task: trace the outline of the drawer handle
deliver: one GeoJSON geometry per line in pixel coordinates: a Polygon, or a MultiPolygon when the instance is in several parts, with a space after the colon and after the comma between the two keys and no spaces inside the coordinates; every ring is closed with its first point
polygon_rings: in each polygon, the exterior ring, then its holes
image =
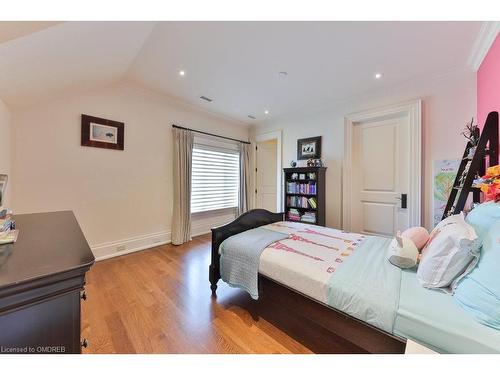
{"type": "Polygon", "coordinates": [[[86,291],[84,291],[80,293],[80,296],[82,300],[86,301],[87,299],[86,291]]]}
{"type": "Polygon", "coordinates": [[[88,347],[88,343],[87,339],[83,338],[81,341],[81,347],[86,348],[88,347]]]}

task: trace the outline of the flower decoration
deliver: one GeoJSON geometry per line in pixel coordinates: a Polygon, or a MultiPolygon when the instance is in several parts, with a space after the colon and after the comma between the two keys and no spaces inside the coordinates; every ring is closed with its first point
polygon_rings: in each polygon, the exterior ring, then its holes
{"type": "Polygon", "coordinates": [[[485,175],[480,178],[476,179],[473,184],[474,187],[479,187],[485,196],[485,201],[493,201],[497,202],[500,201],[500,165],[496,165],[488,168],[485,175]]]}
{"type": "Polygon", "coordinates": [[[469,141],[469,143],[472,147],[476,147],[479,141],[479,133],[480,135],[479,129],[477,124],[474,124],[474,119],[472,118],[470,122],[466,124],[464,130],[461,134],[469,141]]]}

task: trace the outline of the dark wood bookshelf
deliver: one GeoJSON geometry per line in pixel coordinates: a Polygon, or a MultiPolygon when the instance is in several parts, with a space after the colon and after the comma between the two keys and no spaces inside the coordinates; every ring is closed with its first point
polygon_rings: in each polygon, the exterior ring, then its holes
{"type": "Polygon", "coordinates": [[[284,168],[285,192],[284,196],[285,218],[288,221],[292,221],[308,223],[323,226],[325,226],[325,183],[326,167],[299,167],[295,168],[284,168]],[[307,213],[314,213],[315,217],[314,222],[310,221],[302,220],[302,216],[307,213]],[[299,219],[291,219],[289,215],[290,210],[297,210],[301,218],[299,219]],[[316,202],[316,207],[312,207],[308,200],[312,197],[316,202]],[[300,178],[301,173],[305,178],[300,178]],[[311,178],[311,174],[314,174],[314,178],[311,178]],[[302,205],[308,205],[304,208],[302,205]],[[296,204],[300,201],[300,204],[296,204]]]}

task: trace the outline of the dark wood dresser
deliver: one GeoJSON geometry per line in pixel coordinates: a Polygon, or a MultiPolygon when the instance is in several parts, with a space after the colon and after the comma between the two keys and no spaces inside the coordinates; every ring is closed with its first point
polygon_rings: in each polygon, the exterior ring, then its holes
{"type": "Polygon", "coordinates": [[[20,232],[16,244],[0,245],[0,353],[81,353],[81,347],[87,343],[80,336],[80,302],[85,299],[85,274],[93,264],[95,259],[75,217],[71,211],[15,215],[16,227],[20,232]]]}

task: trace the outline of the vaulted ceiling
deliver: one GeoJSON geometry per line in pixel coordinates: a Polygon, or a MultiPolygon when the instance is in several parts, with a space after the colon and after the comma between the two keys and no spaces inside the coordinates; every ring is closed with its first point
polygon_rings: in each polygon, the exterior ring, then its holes
{"type": "Polygon", "coordinates": [[[24,106],[68,89],[91,87],[121,80],[130,80],[170,96],[232,118],[249,123],[299,110],[305,110],[342,100],[372,90],[387,88],[411,79],[429,77],[468,67],[467,60],[481,26],[481,22],[69,22],[59,23],[37,22],[0,22],[0,96],[10,107],[24,106]],[[378,71],[383,74],[381,80],[373,77],[378,71]],[[211,98],[212,102],[201,100],[200,96],[211,98]],[[252,114],[257,120],[252,120],[247,116],[252,114]]]}

